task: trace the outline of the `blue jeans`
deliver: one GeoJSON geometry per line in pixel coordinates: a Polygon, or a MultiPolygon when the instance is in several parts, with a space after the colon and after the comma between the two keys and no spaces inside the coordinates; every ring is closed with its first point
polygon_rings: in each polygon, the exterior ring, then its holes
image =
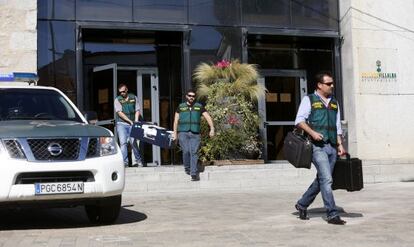
{"type": "Polygon", "coordinates": [[[195,134],[191,132],[179,132],[178,135],[179,143],[181,147],[183,155],[183,160],[185,171],[189,171],[191,176],[192,175],[197,175],[198,173],[198,151],[200,144],[200,134],[195,134]]]}
{"type": "Polygon", "coordinates": [[[123,157],[124,165],[128,166],[129,162],[128,157],[128,142],[130,143],[132,147],[133,153],[137,162],[141,163],[141,157],[137,141],[136,142],[135,138],[130,137],[130,134],[132,126],[126,123],[122,122],[117,122],[116,124],[116,128],[120,144],[121,152],[123,157]]]}
{"type": "Polygon", "coordinates": [[[308,189],[303,195],[301,199],[298,202],[298,206],[302,209],[306,209],[314,200],[319,192],[321,192],[322,197],[324,205],[327,211],[328,220],[338,215],[338,212],[335,203],[332,190],[332,174],[337,158],[337,150],[329,144],[325,144],[322,146],[317,146],[313,145],[313,158],[312,160],[317,170],[317,175],[315,179],[308,189]]]}

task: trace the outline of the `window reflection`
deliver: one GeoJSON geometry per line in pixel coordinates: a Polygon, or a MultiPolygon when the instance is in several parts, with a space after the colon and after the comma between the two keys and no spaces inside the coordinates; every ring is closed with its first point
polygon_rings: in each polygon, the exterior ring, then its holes
{"type": "Polygon", "coordinates": [[[259,64],[261,69],[290,69],[294,68],[295,45],[292,39],[287,39],[275,36],[265,35],[248,35],[248,59],[249,63],[259,64]]]}
{"type": "Polygon", "coordinates": [[[38,21],[38,63],[39,85],[45,85],[54,86],[60,89],[72,99],[76,103],[76,66],[75,43],[75,26],[74,22],[50,21],[38,21]]]}
{"type": "Polygon", "coordinates": [[[262,0],[258,1],[246,0],[242,0],[242,5],[243,25],[252,26],[292,27],[297,27],[313,29],[321,29],[338,30],[338,0],[262,0]]]}
{"type": "Polygon", "coordinates": [[[89,42],[85,43],[85,50],[91,52],[91,53],[104,52],[134,52],[132,51],[139,52],[150,52],[154,51],[154,46],[152,45],[141,45],[137,46],[134,44],[112,44],[93,42],[89,42]]]}
{"type": "Polygon", "coordinates": [[[187,11],[188,9],[187,0],[134,0],[134,21],[154,22],[175,23],[187,23],[187,11]]]}
{"type": "Polygon", "coordinates": [[[137,66],[157,66],[156,48],[155,41],[156,37],[154,32],[117,30],[109,30],[85,29],[83,30],[84,46],[84,52],[85,64],[99,65],[103,65],[111,63],[117,63],[118,65],[137,66]]]}
{"type": "Polygon", "coordinates": [[[129,22],[166,23],[185,24],[218,25],[237,25],[271,27],[321,29],[338,30],[338,0],[214,0],[101,0],[40,0],[38,4],[38,19],[70,20],[112,21],[129,22]]]}
{"type": "Polygon", "coordinates": [[[240,0],[190,0],[189,3],[189,13],[190,23],[195,24],[203,24],[214,25],[218,24],[225,25],[240,25],[240,0]]]}
{"type": "Polygon", "coordinates": [[[114,21],[133,21],[132,14],[132,0],[76,0],[76,15],[78,20],[91,20],[114,21]]]}
{"type": "Polygon", "coordinates": [[[259,64],[261,69],[301,69],[306,70],[308,81],[308,92],[312,92],[314,87],[312,79],[318,71],[323,70],[334,71],[334,52],[333,48],[334,40],[330,38],[300,37],[277,36],[265,35],[248,35],[248,63],[259,64]]]}
{"type": "Polygon", "coordinates": [[[191,49],[191,71],[193,71],[197,65],[203,62],[207,63],[212,62],[214,63],[220,60],[225,59],[230,60],[228,59],[234,58],[241,59],[241,30],[237,28],[208,27],[194,27],[191,33],[190,47],[191,49]]]}
{"type": "Polygon", "coordinates": [[[338,0],[292,0],[292,15],[293,25],[298,27],[315,28],[327,28],[335,30],[339,29],[338,28],[338,0]]]}
{"type": "Polygon", "coordinates": [[[41,19],[46,19],[67,20],[74,20],[75,18],[75,0],[38,0],[37,2],[38,18],[41,19]]]}
{"type": "Polygon", "coordinates": [[[242,0],[242,4],[243,22],[244,25],[263,26],[274,26],[278,27],[282,26],[285,27],[290,26],[290,0],[262,0],[258,1],[246,0],[242,0]]]}

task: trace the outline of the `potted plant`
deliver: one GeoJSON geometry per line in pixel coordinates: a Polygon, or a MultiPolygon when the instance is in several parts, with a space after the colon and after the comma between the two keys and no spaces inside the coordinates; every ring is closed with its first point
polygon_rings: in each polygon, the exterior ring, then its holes
{"type": "MultiPolygon", "coordinates": [[[[200,158],[203,162],[215,160],[232,159],[258,158],[261,153],[261,143],[258,132],[259,122],[259,117],[257,111],[257,100],[264,96],[265,88],[257,83],[258,73],[255,65],[241,63],[237,60],[229,61],[224,60],[214,64],[201,63],[195,70],[194,77],[197,83],[197,94],[200,99],[205,101],[207,110],[213,119],[217,135],[212,138],[202,138],[200,153],[200,158]]],[[[208,133],[207,122],[203,121],[201,127],[203,136],[208,133]]]]}

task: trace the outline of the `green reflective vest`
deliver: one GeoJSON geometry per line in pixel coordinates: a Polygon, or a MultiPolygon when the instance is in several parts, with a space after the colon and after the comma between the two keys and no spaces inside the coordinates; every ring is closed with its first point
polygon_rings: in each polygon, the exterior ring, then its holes
{"type": "Polygon", "coordinates": [[[178,132],[186,132],[190,131],[194,133],[200,133],[200,124],[203,107],[200,103],[194,103],[192,107],[187,105],[187,103],[181,103],[178,108],[179,115],[178,128],[178,132]]]}
{"type": "Polygon", "coordinates": [[[336,145],[337,141],[337,131],[336,122],[338,110],[338,103],[336,99],[332,98],[326,107],[318,96],[314,94],[310,94],[309,96],[311,104],[311,112],[309,117],[308,122],[312,129],[322,134],[323,136],[323,140],[325,143],[329,142],[333,145],[336,145]]]}
{"type": "MultiPolygon", "coordinates": [[[[123,98],[122,96],[118,96],[117,98],[120,103],[122,106],[122,111],[131,121],[135,121],[135,116],[136,108],[135,110],[136,101],[136,97],[134,94],[128,93],[128,99],[123,98]]],[[[116,116],[116,121],[119,122],[125,122],[122,118],[121,119],[117,113],[116,116]]]]}

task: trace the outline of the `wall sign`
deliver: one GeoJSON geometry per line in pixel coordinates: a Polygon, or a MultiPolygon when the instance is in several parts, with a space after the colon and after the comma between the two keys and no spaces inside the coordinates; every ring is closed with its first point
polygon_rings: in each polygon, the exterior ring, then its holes
{"type": "Polygon", "coordinates": [[[359,79],[359,92],[365,94],[394,94],[399,92],[399,86],[397,82],[398,74],[398,49],[382,48],[359,47],[358,50],[359,79]]]}
{"type": "Polygon", "coordinates": [[[387,72],[382,72],[381,64],[382,64],[381,60],[377,60],[376,63],[377,68],[375,72],[363,72],[361,73],[361,77],[362,81],[373,80],[396,80],[397,78],[397,73],[387,72]]]}

